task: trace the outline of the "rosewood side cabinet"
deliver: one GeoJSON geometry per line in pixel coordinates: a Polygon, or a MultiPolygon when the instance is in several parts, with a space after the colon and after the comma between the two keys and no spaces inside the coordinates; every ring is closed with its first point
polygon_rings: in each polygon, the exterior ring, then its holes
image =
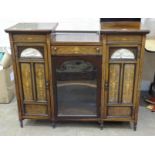
{"type": "Polygon", "coordinates": [[[57,30],[58,23],[20,23],[12,27],[5,30],[9,35],[12,53],[14,71],[16,87],[16,93],[18,105],[19,118],[21,127],[23,127],[23,119],[37,119],[50,120],[54,128],[56,122],[69,121],[94,122],[98,122],[103,129],[104,122],[109,121],[129,122],[133,124],[133,129],[136,130],[138,117],[138,113],[140,93],[140,87],[144,54],[145,36],[149,31],[138,28],[139,24],[137,21],[133,21],[133,25],[129,19],[125,23],[129,28],[124,27],[124,22],[121,26],[122,21],[114,22],[101,21],[101,29],[96,31],[73,31],[57,30]]]}

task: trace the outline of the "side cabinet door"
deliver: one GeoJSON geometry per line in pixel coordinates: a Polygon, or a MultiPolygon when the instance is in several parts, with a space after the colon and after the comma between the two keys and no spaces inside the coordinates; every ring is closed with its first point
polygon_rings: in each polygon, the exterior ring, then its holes
{"type": "Polygon", "coordinates": [[[49,104],[49,92],[48,79],[47,58],[47,53],[46,46],[44,45],[36,45],[38,44],[33,45],[29,45],[23,44],[25,45],[17,45],[16,48],[16,57],[17,67],[18,77],[20,85],[20,95],[22,107],[22,111],[23,115],[31,118],[34,117],[40,117],[45,118],[49,117],[50,114],[49,109],[50,109],[49,104]]]}
{"type": "Polygon", "coordinates": [[[138,72],[138,62],[139,52],[138,47],[115,47],[111,46],[113,47],[109,47],[108,62],[108,68],[106,74],[107,74],[106,85],[106,100],[107,108],[106,113],[107,111],[107,117],[113,117],[132,118],[135,104],[134,102],[135,98],[134,96],[136,92],[137,78],[136,79],[138,72]]]}

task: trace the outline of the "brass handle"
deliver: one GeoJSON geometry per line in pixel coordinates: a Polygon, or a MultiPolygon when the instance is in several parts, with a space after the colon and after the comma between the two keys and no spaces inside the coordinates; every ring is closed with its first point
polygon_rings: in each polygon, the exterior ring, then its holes
{"type": "Polygon", "coordinates": [[[108,91],[109,87],[109,83],[107,82],[106,81],[104,86],[106,91],[108,91]]]}
{"type": "Polygon", "coordinates": [[[53,47],[53,53],[56,54],[57,48],[55,47],[53,47]]]}
{"type": "Polygon", "coordinates": [[[55,52],[57,49],[56,47],[53,48],[55,52]]]}
{"type": "Polygon", "coordinates": [[[49,87],[49,82],[47,80],[46,82],[45,86],[46,84],[46,89],[50,88],[49,87]]]}
{"type": "Polygon", "coordinates": [[[96,48],[97,54],[100,54],[100,48],[96,48]]]}

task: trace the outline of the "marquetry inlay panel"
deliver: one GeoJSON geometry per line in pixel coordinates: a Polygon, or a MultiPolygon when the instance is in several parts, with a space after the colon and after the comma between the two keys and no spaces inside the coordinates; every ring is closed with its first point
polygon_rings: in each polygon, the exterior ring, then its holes
{"type": "Polygon", "coordinates": [[[134,88],[134,84],[135,70],[135,65],[133,64],[125,64],[124,69],[124,76],[123,85],[123,89],[122,96],[123,94],[122,101],[124,103],[132,103],[133,94],[134,92],[133,93],[134,88]]]}
{"type": "Polygon", "coordinates": [[[119,81],[120,75],[119,77],[120,71],[120,65],[118,64],[110,64],[109,80],[109,103],[114,103],[118,102],[119,85],[119,81]]]}
{"type": "Polygon", "coordinates": [[[21,72],[22,76],[21,74],[22,80],[22,84],[23,90],[24,100],[33,100],[32,84],[31,71],[31,67],[29,63],[22,63],[21,66],[21,72]]]}
{"type": "Polygon", "coordinates": [[[36,77],[35,75],[36,79],[36,84],[37,96],[37,100],[46,100],[46,92],[45,88],[46,90],[45,85],[45,73],[44,64],[35,64],[35,73],[36,77]]]}
{"type": "Polygon", "coordinates": [[[131,116],[132,110],[131,112],[131,107],[108,107],[108,116],[118,116],[116,117],[122,116],[120,117],[124,116],[128,116],[127,117],[131,116]]]}
{"type": "Polygon", "coordinates": [[[48,113],[48,109],[46,105],[37,105],[33,104],[31,105],[25,105],[25,113],[28,115],[47,115],[48,113]]]}

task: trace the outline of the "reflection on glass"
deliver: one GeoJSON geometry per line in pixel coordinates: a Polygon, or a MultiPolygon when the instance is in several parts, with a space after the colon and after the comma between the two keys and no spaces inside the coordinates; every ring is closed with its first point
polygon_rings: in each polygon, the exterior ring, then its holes
{"type": "Polygon", "coordinates": [[[34,57],[38,58],[42,58],[43,57],[39,50],[32,48],[28,48],[26,49],[21,52],[21,56],[19,57],[30,58],[36,58],[34,57]]]}
{"type": "Polygon", "coordinates": [[[135,59],[135,57],[133,52],[127,49],[119,49],[117,50],[112,54],[111,59],[135,59]]]}
{"type": "Polygon", "coordinates": [[[71,60],[69,61],[64,61],[61,65],[57,67],[56,71],[57,83],[57,94],[58,112],[58,116],[96,116],[96,104],[97,84],[97,68],[90,63],[82,60],[71,60]]]}

